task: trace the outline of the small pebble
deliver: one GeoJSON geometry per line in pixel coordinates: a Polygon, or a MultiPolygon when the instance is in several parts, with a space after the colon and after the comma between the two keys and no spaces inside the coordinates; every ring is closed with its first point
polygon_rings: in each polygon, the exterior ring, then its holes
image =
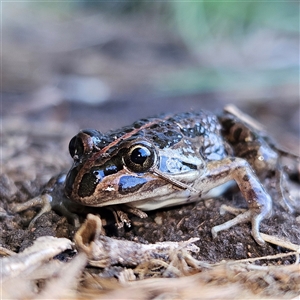
{"type": "Polygon", "coordinates": [[[154,220],[157,225],[162,225],[163,223],[162,217],[161,216],[157,216],[154,220]]]}

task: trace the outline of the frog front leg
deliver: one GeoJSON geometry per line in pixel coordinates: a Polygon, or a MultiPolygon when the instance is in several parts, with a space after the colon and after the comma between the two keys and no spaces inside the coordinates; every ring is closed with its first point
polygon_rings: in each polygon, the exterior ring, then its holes
{"type": "Polygon", "coordinates": [[[271,213],[272,202],[271,198],[265,190],[251,167],[246,160],[239,158],[226,158],[219,161],[212,161],[207,164],[207,170],[203,176],[197,181],[197,185],[206,192],[215,187],[223,184],[233,179],[237,184],[248,205],[249,209],[245,212],[240,214],[233,219],[212,228],[212,234],[214,238],[219,231],[225,230],[240,223],[251,221],[252,225],[252,236],[259,245],[264,245],[264,241],[261,237],[259,231],[260,222],[265,218],[269,217],[271,213]]]}
{"type": "Polygon", "coordinates": [[[39,212],[31,221],[28,227],[29,229],[33,228],[38,218],[44,214],[52,210],[58,211],[58,212],[67,217],[70,223],[73,223],[76,228],[80,226],[78,215],[71,212],[70,207],[75,207],[80,205],[75,203],[74,203],[68,199],[64,196],[64,185],[66,176],[67,175],[63,173],[58,175],[51,178],[46,185],[41,194],[34,198],[29,200],[24,203],[14,204],[11,208],[13,212],[20,212],[36,206],[41,206],[41,210],[39,212]]]}

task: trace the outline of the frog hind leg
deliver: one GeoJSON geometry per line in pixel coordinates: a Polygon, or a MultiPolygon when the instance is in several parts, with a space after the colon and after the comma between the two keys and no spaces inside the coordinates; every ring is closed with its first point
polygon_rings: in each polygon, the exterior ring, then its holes
{"type": "Polygon", "coordinates": [[[264,241],[261,237],[259,231],[259,225],[263,218],[259,213],[259,215],[255,215],[253,216],[252,210],[248,210],[238,215],[234,218],[222,224],[213,227],[211,231],[212,233],[213,238],[215,238],[216,237],[218,232],[221,231],[226,230],[236,225],[244,222],[251,221],[252,225],[252,232],[251,232],[253,237],[258,244],[262,246],[266,243],[264,241]]]}
{"type": "Polygon", "coordinates": [[[206,174],[200,180],[200,186],[205,186],[209,189],[222,184],[233,179],[237,184],[248,205],[249,209],[246,211],[238,215],[234,218],[220,225],[214,226],[212,229],[212,234],[214,238],[219,231],[226,230],[240,223],[248,222],[252,222],[252,236],[259,245],[264,245],[265,243],[260,235],[259,230],[260,224],[263,219],[269,217],[271,213],[272,202],[271,198],[262,185],[251,167],[246,160],[239,158],[226,158],[219,161],[212,161],[208,163],[206,174]]]}

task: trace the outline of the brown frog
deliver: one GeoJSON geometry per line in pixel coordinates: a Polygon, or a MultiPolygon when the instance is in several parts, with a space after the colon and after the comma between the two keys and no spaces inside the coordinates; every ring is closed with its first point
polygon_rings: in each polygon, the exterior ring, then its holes
{"type": "MultiPolygon", "coordinates": [[[[75,206],[75,202],[84,206],[97,207],[125,205],[127,211],[142,217],[146,216],[145,211],[182,204],[218,196],[235,180],[248,205],[248,209],[231,220],[212,228],[212,235],[216,236],[218,232],[243,222],[252,222],[252,235],[258,244],[263,245],[264,241],[261,237],[259,231],[260,222],[271,215],[272,201],[259,179],[275,171],[278,166],[279,154],[268,139],[256,122],[241,113],[234,107],[228,106],[222,115],[218,116],[206,111],[193,112],[142,119],[129,126],[103,134],[96,130],[82,130],[70,141],[69,150],[74,162],[66,177],[60,176],[50,182],[41,196],[15,207],[15,211],[20,211],[39,203],[44,205],[41,211],[32,221],[31,226],[39,216],[53,207],[68,215],[67,205],[75,206]],[[58,197],[52,197],[52,191],[58,188],[65,191],[58,197]]],[[[121,221],[130,224],[127,215],[116,210],[121,221]]]]}

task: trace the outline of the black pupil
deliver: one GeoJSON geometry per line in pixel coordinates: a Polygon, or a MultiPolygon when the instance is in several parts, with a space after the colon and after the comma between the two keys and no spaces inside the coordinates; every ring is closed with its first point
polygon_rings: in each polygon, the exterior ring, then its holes
{"type": "Polygon", "coordinates": [[[143,165],[143,164],[146,160],[151,154],[149,150],[146,148],[135,148],[132,152],[130,157],[132,162],[136,164],[143,165]]]}

